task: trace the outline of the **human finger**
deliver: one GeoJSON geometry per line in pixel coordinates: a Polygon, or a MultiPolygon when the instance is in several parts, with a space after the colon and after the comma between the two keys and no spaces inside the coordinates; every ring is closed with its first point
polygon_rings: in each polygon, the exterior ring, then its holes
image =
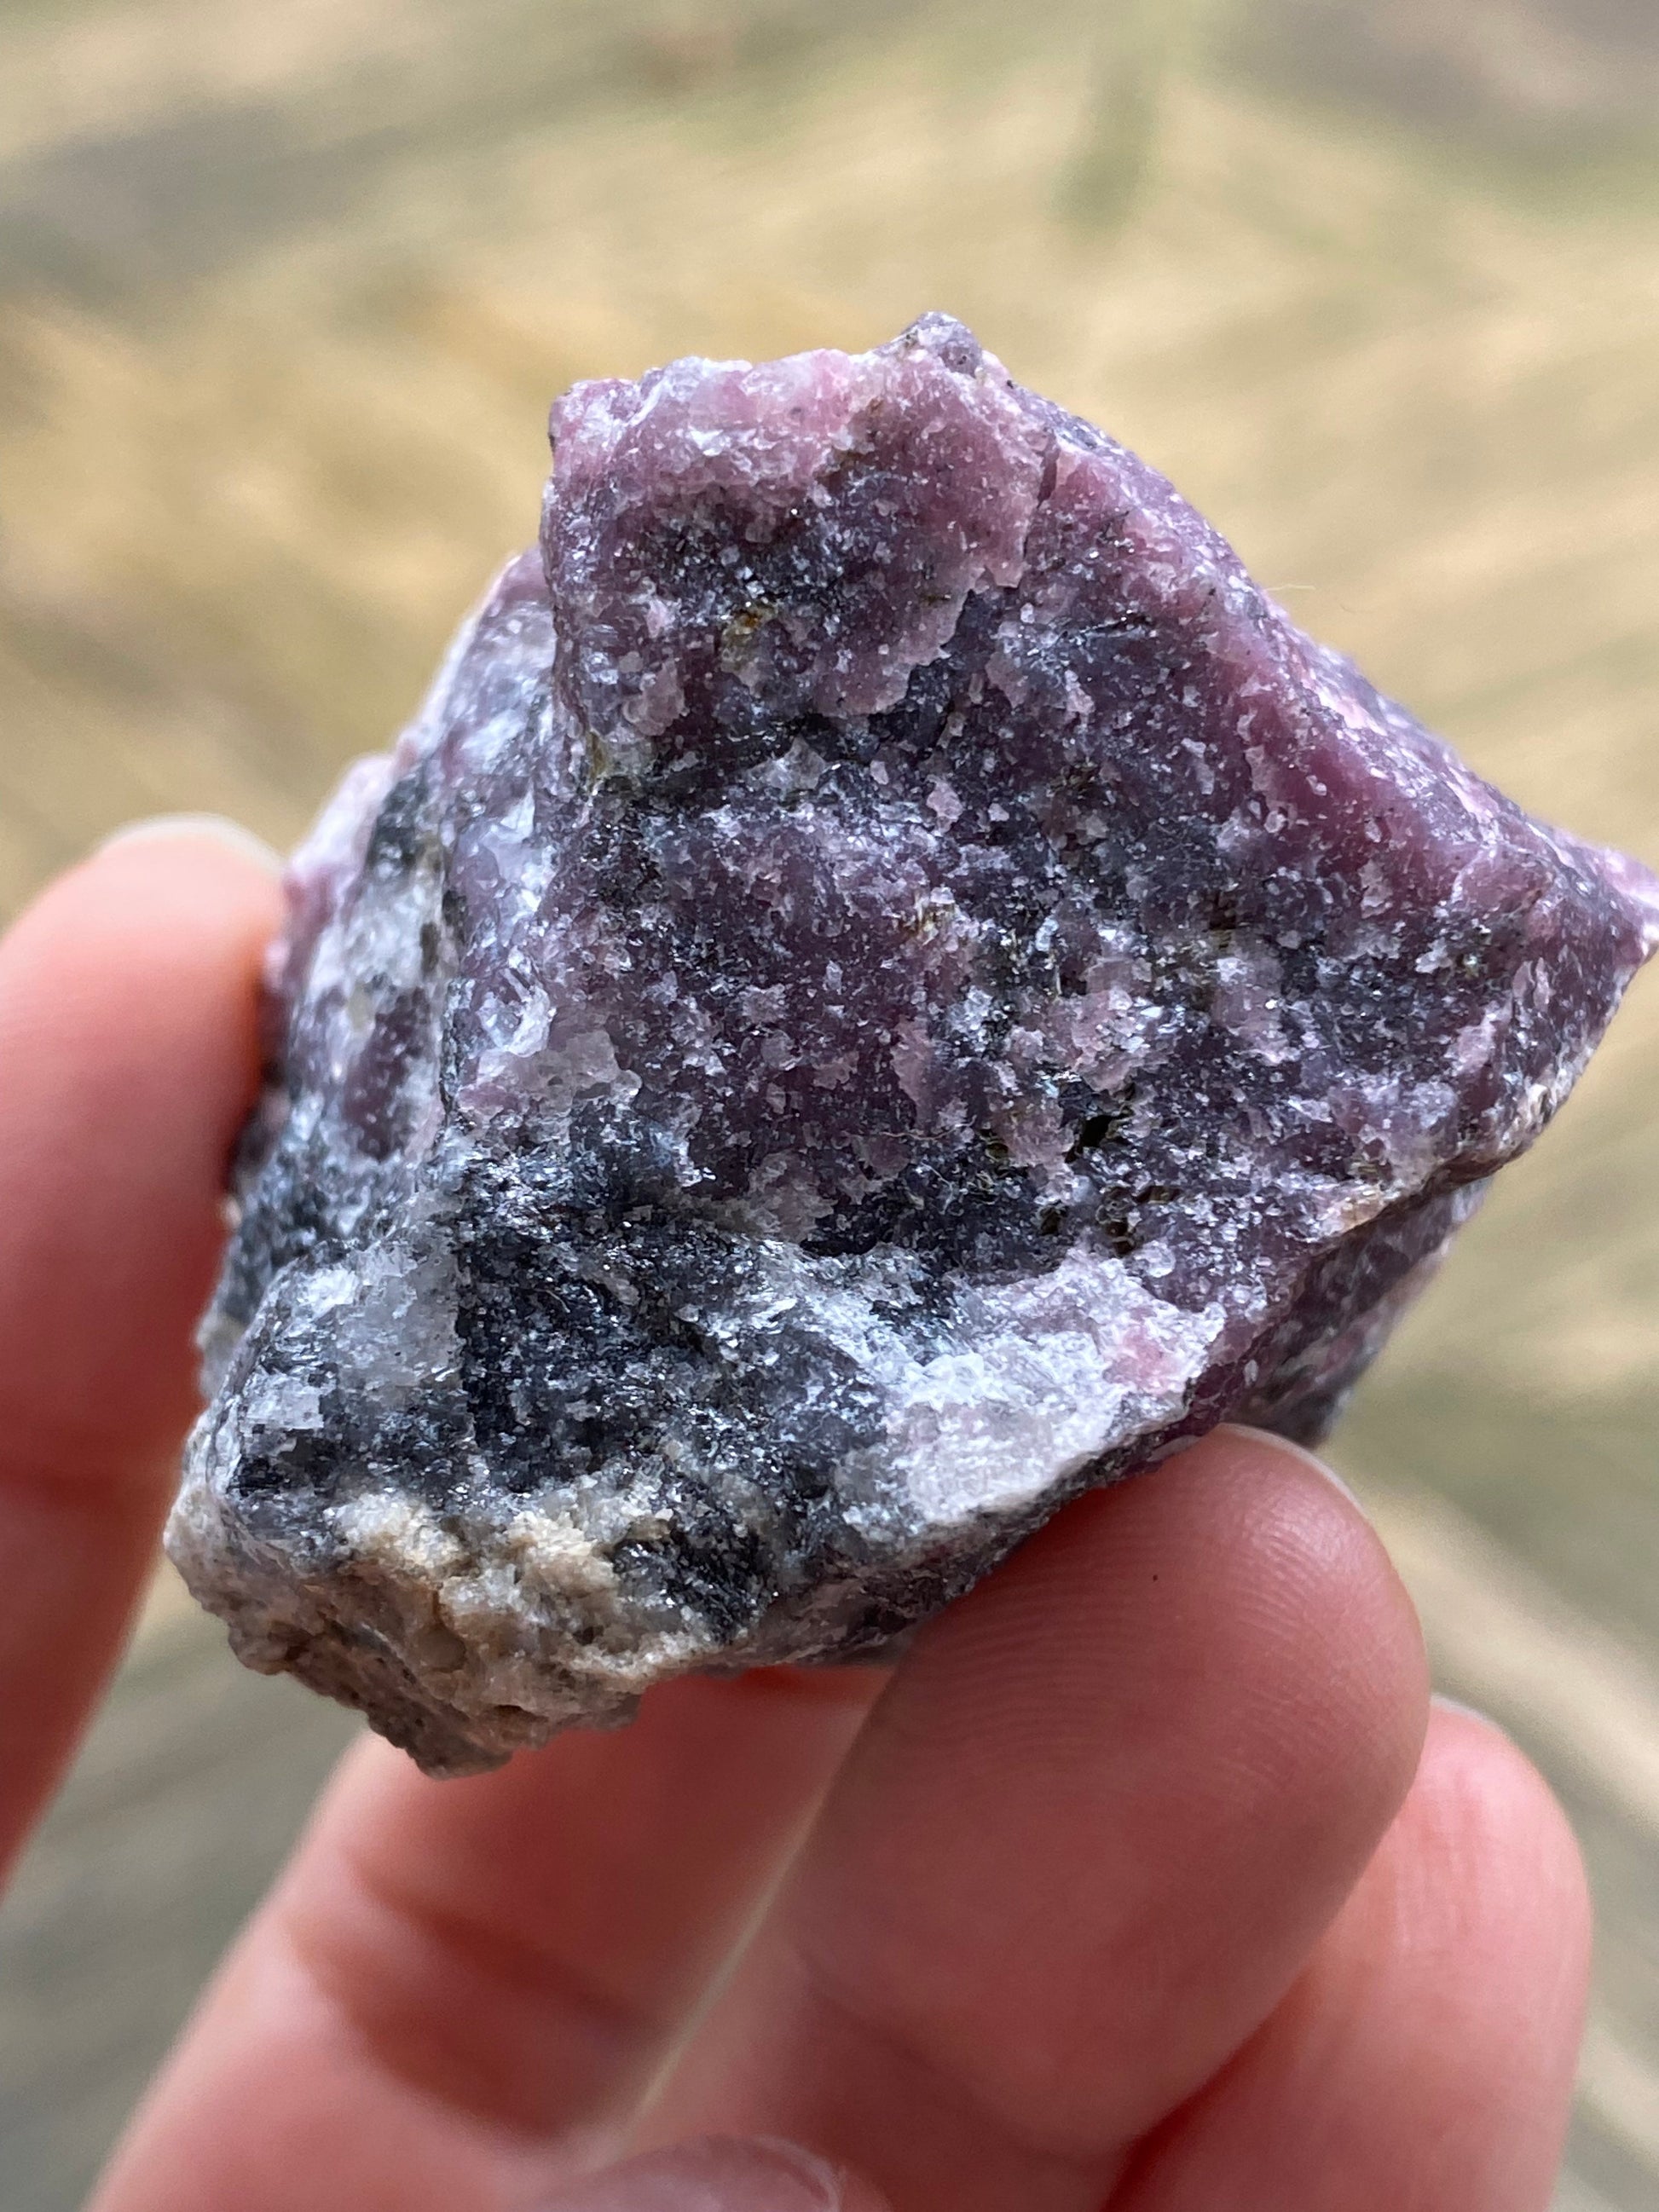
{"type": "Polygon", "coordinates": [[[0,943],[0,1547],[7,1591],[0,1634],[0,1868],[45,1798],[115,1656],[171,1490],[177,1445],[195,1403],[194,1321],[208,1295],[221,1239],[220,1200],[228,1156],[257,1082],[256,979],[261,949],[277,918],[277,884],[237,836],[160,826],[113,844],[52,886],[0,943]]]}
{"type": "Polygon", "coordinates": [[[1271,2014],[1354,1884],[1406,1792],[1422,1740],[1427,1686],[1416,1620],[1378,1541],[1358,1510],[1303,1454],[1267,1437],[1224,1431],[1152,1475],[1075,1506],[924,1636],[868,1723],[767,1923],[645,2120],[641,2141],[659,2144],[704,2132],[781,2135],[869,2174],[902,2212],[1097,2212],[1134,2141],[1193,2094],[1271,2014]]]}
{"type": "Polygon", "coordinates": [[[794,2146],[776,2142],[704,2139],[635,2159],[584,2179],[548,2202],[542,2212],[887,2212],[887,2208],[862,2179],[831,2166],[794,2146]]]}
{"type": "Polygon", "coordinates": [[[1113,2212],[1209,2212],[1219,2203],[1295,2206],[1298,2212],[1373,2212],[1381,2205],[1412,2206],[1414,2212],[1541,2212],[1551,2200],[1568,2113],[1589,1973],[1589,1917],[1580,1856],[1564,1817],[1535,1771],[1506,1739],[1475,1717],[1441,1708],[1435,1712],[1419,1775],[1401,1814],[1296,1988],[1232,2067],[1143,2150],[1113,2212]]]}
{"type": "Polygon", "coordinates": [[[489,1776],[436,1784],[379,1742],[349,1759],[285,1877],[234,1953],[107,2175],[96,2212],[447,2212],[460,2203],[483,2212],[541,2205],[556,2180],[592,2159],[653,2075],[793,1843],[879,1685],[872,1669],[688,1680],[652,1692],[625,1731],[574,1733],[489,1776]]]}

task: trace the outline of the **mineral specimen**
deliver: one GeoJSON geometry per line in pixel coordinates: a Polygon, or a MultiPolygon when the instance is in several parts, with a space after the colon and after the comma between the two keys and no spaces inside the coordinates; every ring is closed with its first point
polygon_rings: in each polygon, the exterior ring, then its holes
{"type": "Polygon", "coordinates": [[[1659,885],[1632,864],[1528,820],[1338,657],[1302,636],[1168,483],[1098,431],[1018,387],[959,324],[931,315],[880,350],[747,365],[683,359],[640,381],[581,384],[558,404],[540,554],[509,564],[393,754],[356,769],[292,867],[290,924],[270,975],[271,1080],[236,1171],[239,1225],[204,1340],[213,1402],[193,1437],[171,1549],[244,1658],[345,1699],[435,1773],[484,1766],[572,1722],[623,1717],[645,1686],[684,1671],[874,1652],[951,1598],[1074,1493],[1146,1464],[1226,1416],[1316,1437],[1495,1168],[1527,1146],[1564,1097],[1659,928],[1659,885]]]}

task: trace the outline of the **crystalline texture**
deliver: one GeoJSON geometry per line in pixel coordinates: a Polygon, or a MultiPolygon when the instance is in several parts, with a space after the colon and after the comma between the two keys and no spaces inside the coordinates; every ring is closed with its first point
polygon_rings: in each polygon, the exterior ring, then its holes
{"type": "Polygon", "coordinates": [[[213,1403],[194,1437],[171,1547],[246,1659],[347,1699],[436,1772],[486,1765],[570,1722],[622,1717],[643,1686],[678,1671],[875,1650],[963,1589],[1060,1504],[1231,1415],[1316,1437],[1493,1170],[1532,1139],[1567,1091],[1659,927],[1659,887],[1633,865],[1529,821],[1335,655],[1301,636],[1167,483],[1104,435],[1015,386],[964,329],[935,315],[881,350],[750,365],[683,360],[635,383],[586,383],[558,404],[541,552],[509,565],[393,755],[356,769],[293,867],[291,923],[272,971],[272,1080],[238,1168],[239,1226],[206,1336],[213,1403]]]}

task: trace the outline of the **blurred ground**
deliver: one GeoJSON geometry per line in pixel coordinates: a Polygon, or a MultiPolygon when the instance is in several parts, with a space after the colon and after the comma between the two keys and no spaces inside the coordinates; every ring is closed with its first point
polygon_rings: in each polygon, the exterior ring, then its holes
{"type": "MultiPolygon", "coordinates": [[[[232,811],[281,842],[296,834],[344,758],[385,741],[494,562],[533,534],[545,401],[562,383],[691,349],[748,354],[881,339],[927,305],[963,314],[1024,379],[1107,423],[1176,477],[1311,629],[1344,647],[1531,806],[1659,860],[1659,11],[1632,0],[1029,0],[1017,11],[982,0],[8,0],[0,38],[0,912],[122,818],[167,808],[232,811]]],[[[1601,1905],[1598,1995],[1562,2212],[1659,2209],[1659,1625],[1649,1596],[1659,1542],[1659,985],[1649,977],[1560,1125],[1505,1185],[1362,1396],[1340,1445],[1419,1595],[1445,1686],[1496,1713],[1545,1764],[1578,1822],[1601,1905]]],[[[219,1944],[258,1890],[348,1723],[302,1693],[245,1676],[164,1590],[66,1798],[0,1918],[0,2139],[6,2212],[66,2212],[219,1944]]]]}

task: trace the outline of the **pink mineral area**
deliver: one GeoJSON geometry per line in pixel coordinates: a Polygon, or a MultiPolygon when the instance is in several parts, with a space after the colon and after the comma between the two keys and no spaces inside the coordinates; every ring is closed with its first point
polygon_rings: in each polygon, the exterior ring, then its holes
{"type": "Polygon", "coordinates": [[[740,573],[745,546],[796,535],[801,550],[790,593],[753,599],[726,624],[719,644],[722,663],[758,696],[784,712],[806,704],[828,715],[872,715],[900,702],[915,666],[935,657],[952,635],[969,592],[1016,583],[1042,484],[1046,441],[1018,405],[1011,380],[992,359],[969,380],[920,345],[860,356],[820,350],[759,366],[683,360],[641,381],[580,384],[553,409],[554,461],[544,520],[550,580],[571,646],[560,681],[578,712],[603,723],[616,716],[645,738],[662,733],[684,706],[676,635],[689,610],[678,591],[685,549],[723,532],[725,566],[740,573]],[[843,568],[836,605],[826,605],[820,585],[836,544],[859,549],[856,580],[843,568]]]}

